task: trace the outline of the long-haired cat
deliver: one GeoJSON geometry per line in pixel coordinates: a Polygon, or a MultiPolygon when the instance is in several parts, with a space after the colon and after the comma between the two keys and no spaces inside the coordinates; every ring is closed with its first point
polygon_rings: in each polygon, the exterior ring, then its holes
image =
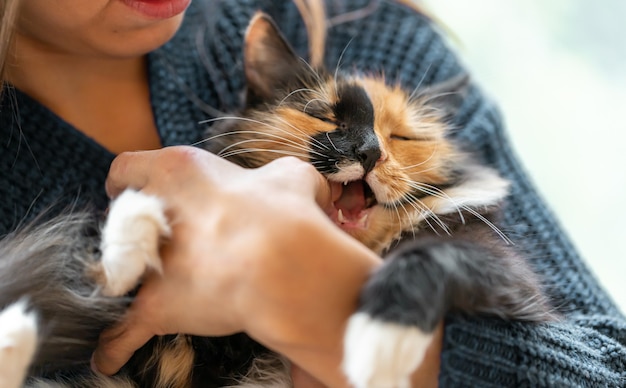
{"type": "MultiPolygon", "coordinates": [[[[408,93],[399,86],[389,86],[382,77],[314,68],[297,56],[268,17],[259,13],[252,20],[245,36],[244,65],[248,88],[244,109],[235,116],[215,119],[204,147],[245,167],[257,167],[287,154],[311,162],[341,194],[331,218],[342,229],[385,258],[385,264],[372,275],[362,291],[357,312],[350,318],[345,337],[343,369],[354,387],[409,387],[409,376],[421,362],[435,327],[449,311],[490,315],[512,320],[543,321],[552,317],[539,283],[525,261],[512,250],[507,239],[493,224],[509,184],[492,169],[476,162],[449,138],[446,121],[461,101],[468,82],[463,76],[440,85],[408,93]]],[[[5,239],[0,246],[0,306],[8,306],[0,317],[0,384],[6,388],[19,387],[24,375],[28,386],[138,387],[289,386],[288,361],[271,353],[242,334],[221,339],[180,336],[157,337],[137,352],[116,379],[94,375],[88,368],[89,356],[102,329],[120,319],[131,298],[125,296],[149,267],[159,270],[158,239],[170,233],[162,204],[156,199],[129,190],[114,202],[100,234],[94,220],[78,215],[62,216],[40,227],[27,228],[5,239]]]]}

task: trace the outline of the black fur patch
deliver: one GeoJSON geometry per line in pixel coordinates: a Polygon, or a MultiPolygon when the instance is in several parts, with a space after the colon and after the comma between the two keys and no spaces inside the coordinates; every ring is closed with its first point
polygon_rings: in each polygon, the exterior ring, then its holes
{"type": "Polygon", "coordinates": [[[351,83],[341,83],[338,88],[338,101],[332,108],[334,114],[336,129],[330,132],[323,132],[313,136],[314,140],[310,143],[313,150],[310,154],[311,160],[321,173],[330,174],[339,172],[341,166],[356,163],[362,164],[366,174],[372,170],[381,155],[380,145],[374,130],[374,109],[367,93],[361,86],[351,83]],[[323,158],[320,154],[326,155],[323,158]]]}

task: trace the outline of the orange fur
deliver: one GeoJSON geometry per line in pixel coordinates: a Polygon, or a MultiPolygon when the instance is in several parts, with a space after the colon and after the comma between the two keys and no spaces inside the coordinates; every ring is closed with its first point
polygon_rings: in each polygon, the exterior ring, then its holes
{"type": "MultiPolygon", "coordinates": [[[[379,202],[394,203],[401,201],[414,189],[410,182],[418,182],[429,187],[446,183],[450,178],[450,164],[457,161],[457,150],[445,137],[446,127],[435,110],[430,108],[421,99],[412,99],[398,86],[388,86],[382,77],[353,77],[350,82],[362,86],[367,92],[375,112],[374,127],[383,155],[369,175],[368,181],[379,202]],[[400,140],[396,137],[408,138],[411,140],[400,140]]],[[[261,166],[279,157],[292,155],[308,162],[313,135],[336,130],[336,125],[311,116],[303,111],[306,105],[294,104],[288,97],[273,110],[253,110],[247,115],[253,120],[237,122],[238,134],[228,135],[226,150],[222,155],[233,157],[236,162],[252,167],[261,166]]],[[[363,230],[350,230],[349,233],[376,252],[381,252],[404,231],[411,230],[425,217],[421,214],[429,211],[423,202],[391,209],[377,206],[371,211],[368,228],[363,230]]],[[[332,106],[337,102],[336,87],[332,78],[328,76],[321,85],[313,85],[318,89],[309,97],[321,100],[321,104],[332,106]]],[[[334,117],[330,115],[324,119],[334,121],[334,117]]]]}
{"type": "MultiPolygon", "coordinates": [[[[433,100],[459,91],[445,88],[463,87],[463,83],[453,83],[431,94],[407,93],[398,85],[388,85],[383,76],[329,74],[325,69],[308,65],[298,58],[269,18],[259,12],[253,19],[246,35],[244,55],[244,65],[248,82],[248,101],[240,119],[218,123],[210,132],[219,134],[208,142],[208,149],[247,167],[258,167],[280,157],[291,155],[310,162],[332,182],[363,182],[361,188],[352,184],[344,200],[351,201],[356,197],[358,202],[340,203],[331,218],[347,232],[379,254],[404,232],[415,233],[422,223],[428,223],[438,210],[450,211],[456,204],[444,191],[457,183],[455,174],[464,169],[465,157],[446,136],[447,129],[442,110],[433,100]],[[340,143],[338,148],[331,138],[340,143]]],[[[480,183],[468,187],[474,191],[480,183]]],[[[489,174],[483,174],[481,179],[489,179],[489,174]]]]}
{"type": "Polygon", "coordinates": [[[158,344],[155,348],[153,355],[148,364],[158,364],[158,385],[156,388],[181,387],[190,386],[191,377],[194,364],[195,353],[192,347],[189,337],[184,335],[177,335],[173,340],[167,341],[159,340],[158,344]]]}

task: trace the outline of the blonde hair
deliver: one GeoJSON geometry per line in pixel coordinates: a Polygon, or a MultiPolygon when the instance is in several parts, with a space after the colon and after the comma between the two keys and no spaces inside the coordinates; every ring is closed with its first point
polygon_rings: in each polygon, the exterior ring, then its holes
{"type": "Polygon", "coordinates": [[[6,79],[6,69],[8,61],[9,52],[13,39],[15,22],[17,18],[18,8],[20,0],[0,0],[0,79],[0,97],[2,93],[6,79]]]}
{"type": "MultiPolygon", "coordinates": [[[[380,1],[376,0],[371,0],[367,5],[360,9],[328,19],[326,13],[323,0],[293,0],[299,11],[304,22],[306,28],[309,41],[309,63],[314,67],[322,65],[324,56],[324,51],[327,29],[331,26],[364,17],[378,8],[380,1]]],[[[419,13],[427,15],[420,0],[395,0],[397,3],[402,4],[410,8],[419,13]]]]}

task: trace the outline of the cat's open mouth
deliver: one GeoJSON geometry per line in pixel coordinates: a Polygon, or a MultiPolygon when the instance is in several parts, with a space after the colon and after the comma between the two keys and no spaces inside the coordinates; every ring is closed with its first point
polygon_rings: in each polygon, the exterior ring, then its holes
{"type": "Polygon", "coordinates": [[[335,211],[330,215],[334,222],[343,229],[367,229],[371,210],[377,203],[376,199],[373,192],[367,183],[363,180],[356,180],[351,182],[343,183],[331,182],[332,190],[337,198],[333,203],[335,211]]]}

